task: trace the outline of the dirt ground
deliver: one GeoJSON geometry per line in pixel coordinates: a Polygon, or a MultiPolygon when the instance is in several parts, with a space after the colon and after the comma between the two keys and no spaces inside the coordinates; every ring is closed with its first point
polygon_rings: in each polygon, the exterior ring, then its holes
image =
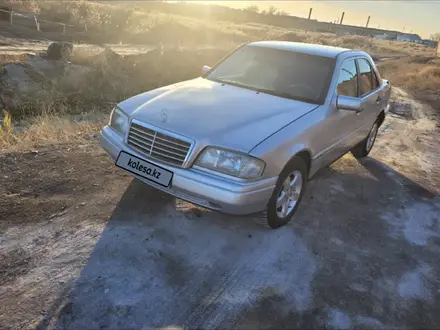
{"type": "Polygon", "coordinates": [[[208,211],[166,195],[135,180],[117,168],[100,149],[94,135],[86,145],[55,145],[27,152],[0,154],[0,328],[72,329],[174,327],[181,328],[348,328],[438,328],[440,324],[440,198],[440,184],[438,146],[440,128],[434,119],[430,109],[409,98],[405,92],[394,89],[392,113],[385,121],[371,156],[360,162],[348,154],[328,168],[320,171],[311,181],[298,213],[289,225],[274,231],[256,225],[251,217],[234,217],[208,211]]]}

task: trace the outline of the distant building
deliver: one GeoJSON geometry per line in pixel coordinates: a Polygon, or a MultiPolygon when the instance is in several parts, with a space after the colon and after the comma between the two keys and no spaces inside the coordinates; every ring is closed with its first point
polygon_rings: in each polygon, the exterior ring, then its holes
{"type": "Polygon", "coordinates": [[[423,41],[419,35],[410,33],[405,33],[393,30],[389,30],[377,28],[340,24],[335,24],[335,22],[321,22],[316,20],[293,16],[272,15],[272,16],[263,15],[264,19],[263,23],[282,27],[290,29],[298,29],[302,30],[336,34],[337,36],[356,35],[388,40],[398,40],[419,43],[423,44],[423,41]]]}
{"type": "Polygon", "coordinates": [[[423,44],[430,47],[436,48],[438,44],[438,42],[437,41],[429,40],[422,40],[423,44]]]}
{"type": "Polygon", "coordinates": [[[384,34],[377,34],[379,35],[374,35],[374,38],[384,40],[388,39],[386,35],[384,34]]]}
{"type": "Polygon", "coordinates": [[[381,34],[377,34],[373,35],[374,38],[384,40],[392,40],[396,38],[395,36],[385,33],[381,34]]]}
{"type": "Polygon", "coordinates": [[[397,41],[412,42],[418,43],[422,43],[422,40],[420,36],[416,34],[412,34],[402,33],[398,35],[397,36],[397,41]]]}

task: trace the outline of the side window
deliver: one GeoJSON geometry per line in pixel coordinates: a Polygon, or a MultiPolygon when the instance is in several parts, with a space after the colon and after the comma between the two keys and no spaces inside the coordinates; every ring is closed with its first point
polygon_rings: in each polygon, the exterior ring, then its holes
{"type": "Polygon", "coordinates": [[[372,68],[372,73],[373,85],[373,89],[377,89],[375,88],[379,87],[379,81],[376,74],[372,68]]]}
{"type": "Polygon", "coordinates": [[[360,91],[360,95],[362,96],[373,90],[378,87],[378,81],[376,76],[374,72],[371,67],[370,63],[365,59],[359,59],[358,61],[359,71],[360,91]]]}
{"type": "Polygon", "coordinates": [[[357,97],[358,95],[358,89],[357,74],[356,65],[354,60],[347,60],[342,63],[342,66],[340,72],[338,81],[337,90],[338,95],[357,97]]]}

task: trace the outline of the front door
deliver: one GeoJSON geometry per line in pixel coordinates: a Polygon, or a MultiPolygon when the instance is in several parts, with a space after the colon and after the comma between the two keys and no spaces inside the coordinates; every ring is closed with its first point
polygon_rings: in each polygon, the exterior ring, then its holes
{"type": "MultiPolygon", "coordinates": [[[[348,151],[352,142],[355,138],[354,135],[361,125],[361,123],[358,119],[358,113],[351,111],[337,109],[336,104],[331,104],[326,117],[320,129],[319,135],[320,139],[319,144],[321,149],[318,153],[314,161],[318,168],[322,167],[332,162],[344,154],[348,151]]],[[[351,58],[342,62],[339,70],[336,90],[336,94],[345,96],[358,97],[359,93],[357,64],[355,59],[351,58]]]]}

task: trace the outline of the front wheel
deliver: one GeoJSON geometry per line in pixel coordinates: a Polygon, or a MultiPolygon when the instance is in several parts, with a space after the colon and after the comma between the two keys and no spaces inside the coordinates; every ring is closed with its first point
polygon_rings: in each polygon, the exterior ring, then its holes
{"type": "Polygon", "coordinates": [[[264,225],[270,228],[275,229],[287,224],[291,219],[296,211],[304,194],[307,178],[308,169],[306,164],[302,158],[298,157],[294,157],[283,170],[279,177],[273,193],[268,203],[266,216],[259,221],[264,225]]]}
{"type": "Polygon", "coordinates": [[[378,120],[376,120],[371,129],[368,136],[351,150],[351,152],[355,158],[359,159],[362,158],[366,157],[370,152],[371,151],[377,136],[379,125],[378,120]]]}

